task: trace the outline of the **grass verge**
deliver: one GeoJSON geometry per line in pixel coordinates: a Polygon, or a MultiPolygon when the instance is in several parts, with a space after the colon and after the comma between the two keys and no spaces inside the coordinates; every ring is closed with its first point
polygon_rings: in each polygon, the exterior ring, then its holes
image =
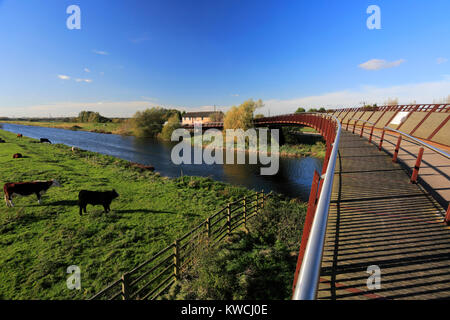
{"type": "Polygon", "coordinates": [[[40,206],[34,196],[14,198],[15,208],[7,208],[4,202],[0,206],[0,299],[86,299],[126,272],[147,259],[227,203],[253,193],[246,189],[199,177],[187,177],[172,179],[132,167],[129,162],[108,156],[86,151],[72,152],[68,146],[41,144],[33,139],[25,137],[20,139],[13,133],[0,130],[0,137],[7,141],[0,145],[0,183],[39,180],[57,179],[62,184],[62,188],[52,188],[44,195],[40,206]],[[104,215],[102,206],[88,206],[88,214],[79,217],[76,197],[81,189],[96,190],[110,190],[116,188],[121,197],[113,201],[110,213],[104,215]],[[81,290],[68,290],[66,286],[67,275],[66,270],[72,264],[81,268],[81,290]],[[13,153],[22,153],[23,159],[12,159],[13,153]]]}

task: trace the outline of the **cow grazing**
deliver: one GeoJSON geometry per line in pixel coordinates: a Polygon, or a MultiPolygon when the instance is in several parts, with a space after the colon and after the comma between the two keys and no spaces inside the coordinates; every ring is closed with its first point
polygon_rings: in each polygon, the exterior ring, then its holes
{"type": "Polygon", "coordinates": [[[23,157],[21,153],[17,153],[13,155],[13,157],[14,159],[19,158],[23,158],[23,157]]]}
{"type": "Polygon", "coordinates": [[[17,134],[18,139],[19,138],[22,138],[23,136],[23,135],[19,133],[20,134],[17,134]]]}
{"type": "Polygon", "coordinates": [[[5,200],[7,207],[14,207],[12,200],[13,195],[17,195],[26,196],[34,194],[37,196],[38,202],[40,205],[41,201],[41,197],[49,188],[54,186],[61,187],[60,183],[56,180],[52,179],[53,180],[45,181],[22,182],[14,183],[6,183],[3,188],[5,195],[5,200]]]}
{"type": "Polygon", "coordinates": [[[110,205],[113,199],[117,198],[119,195],[114,189],[110,191],[96,191],[80,190],[78,197],[79,213],[81,216],[84,209],[84,213],[87,213],[86,208],[87,204],[96,205],[103,205],[105,213],[110,212],[110,205]]]}
{"type": "Polygon", "coordinates": [[[51,141],[49,139],[45,138],[40,138],[40,143],[50,143],[51,145],[51,141]]]}
{"type": "Polygon", "coordinates": [[[5,143],[6,141],[1,138],[0,139],[0,143],[5,143]]]}

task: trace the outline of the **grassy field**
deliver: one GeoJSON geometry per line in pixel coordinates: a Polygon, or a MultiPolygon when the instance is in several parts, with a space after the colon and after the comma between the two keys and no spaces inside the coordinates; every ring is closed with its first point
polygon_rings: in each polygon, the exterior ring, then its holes
{"type": "Polygon", "coordinates": [[[14,198],[15,208],[7,208],[4,202],[0,205],[0,299],[85,299],[119,277],[122,272],[127,271],[144,261],[229,201],[250,194],[249,190],[217,182],[207,178],[186,177],[175,179],[160,176],[156,173],[142,172],[130,166],[128,162],[116,158],[85,151],[74,153],[65,145],[38,144],[35,140],[26,137],[19,139],[15,134],[0,130],[0,137],[7,141],[0,145],[0,183],[39,180],[56,179],[62,184],[61,188],[51,188],[43,197],[41,206],[37,202],[35,196],[14,198]],[[102,206],[89,206],[87,215],[79,216],[76,202],[79,189],[108,190],[116,188],[121,197],[113,201],[110,213],[104,215],[102,206]],[[70,290],[66,288],[67,268],[72,264],[81,268],[81,290],[70,290]],[[21,153],[26,158],[12,159],[13,153],[21,153]]]}
{"type": "Polygon", "coordinates": [[[115,123],[111,122],[107,123],[93,123],[71,122],[62,122],[54,121],[56,122],[33,121],[1,121],[7,123],[11,123],[25,125],[45,127],[65,129],[72,130],[77,130],[95,132],[102,133],[125,134],[122,130],[122,123],[115,123]]]}

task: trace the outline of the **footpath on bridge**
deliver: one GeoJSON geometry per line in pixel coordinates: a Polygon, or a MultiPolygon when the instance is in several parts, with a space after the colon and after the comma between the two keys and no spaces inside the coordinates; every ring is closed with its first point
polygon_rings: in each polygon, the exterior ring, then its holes
{"type": "Polygon", "coordinates": [[[328,222],[319,288],[318,299],[423,299],[450,298],[450,228],[442,222],[446,211],[433,198],[430,193],[426,191],[419,185],[410,183],[410,176],[399,164],[393,163],[386,151],[379,151],[377,147],[366,139],[350,132],[343,131],[340,142],[328,222]],[[378,266],[381,272],[381,289],[369,289],[367,285],[370,274],[366,272],[369,266],[378,266]]]}

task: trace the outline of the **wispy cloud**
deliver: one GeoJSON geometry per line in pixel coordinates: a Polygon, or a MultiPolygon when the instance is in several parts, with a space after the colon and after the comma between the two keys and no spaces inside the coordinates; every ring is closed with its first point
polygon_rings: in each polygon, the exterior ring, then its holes
{"type": "Polygon", "coordinates": [[[360,68],[373,71],[374,70],[378,70],[396,67],[405,62],[405,60],[403,59],[398,60],[390,62],[389,62],[385,60],[377,59],[373,59],[359,65],[360,68]]]}
{"type": "Polygon", "coordinates": [[[95,50],[93,50],[93,52],[99,55],[109,55],[109,53],[105,51],[95,50]]]}
{"type": "Polygon", "coordinates": [[[84,71],[88,73],[91,72],[89,68],[84,68],[84,71]]]}
{"type": "Polygon", "coordinates": [[[284,100],[272,99],[264,101],[265,108],[270,108],[272,114],[281,114],[294,111],[299,107],[314,108],[321,107],[330,108],[359,106],[362,101],[371,104],[376,103],[381,106],[388,98],[398,98],[399,103],[406,104],[416,101],[418,103],[431,103],[435,100],[448,95],[450,91],[450,78],[445,78],[439,81],[418,83],[407,84],[388,87],[364,86],[357,88],[340,91],[329,92],[314,96],[308,96],[284,100]]]}
{"type": "Polygon", "coordinates": [[[56,117],[67,116],[76,116],[81,110],[90,110],[101,113],[103,115],[109,117],[132,117],[136,111],[143,110],[157,105],[147,101],[97,101],[75,102],[60,101],[55,103],[25,106],[5,107],[0,107],[0,116],[17,117],[39,117],[45,114],[51,114],[56,117]]]}
{"type": "Polygon", "coordinates": [[[139,37],[131,39],[130,38],[130,42],[138,44],[136,43],[139,43],[144,42],[150,40],[150,37],[146,36],[141,36],[143,37],[139,37]]]}
{"type": "Polygon", "coordinates": [[[90,83],[94,80],[90,79],[84,79],[78,78],[74,80],[77,82],[83,82],[90,83]]]}
{"type": "Polygon", "coordinates": [[[60,79],[65,80],[69,80],[70,78],[70,76],[64,75],[58,75],[57,77],[60,79]]]}
{"type": "Polygon", "coordinates": [[[449,60],[446,58],[440,57],[436,59],[437,64],[441,64],[446,62],[449,60]]]}
{"type": "Polygon", "coordinates": [[[232,97],[238,97],[240,95],[238,94],[231,94],[232,97]]]}

